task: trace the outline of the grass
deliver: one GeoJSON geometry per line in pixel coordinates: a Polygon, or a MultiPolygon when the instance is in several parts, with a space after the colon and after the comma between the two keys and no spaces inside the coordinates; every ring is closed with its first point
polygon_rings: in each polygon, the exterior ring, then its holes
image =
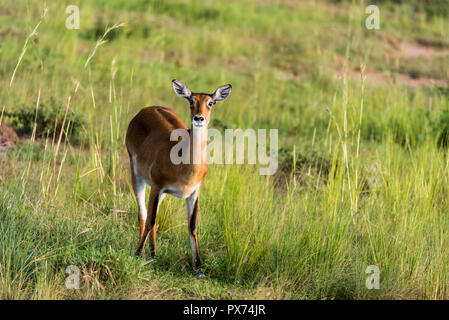
{"type": "Polygon", "coordinates": [[[447,89],[434,86],[410,88],[391,81],[377,84],[361,82],[350,74],[356,68],[408,73],[444,79],[443,57],[416,64],[390,55],[389,37],[411,41],[423,38],[447,48],[448,22],[434,7],[414,7],[406,3],[381,2],[381,30],[369,31],[364,28],[365,1],[281,1],[108,1],[52,2],[35,35],[26,40],[41,19],[45,4],[40,1],[6,1],[0,10],[0,106],[2,123],[15,123],[8,115],[27,107],[26,127],[30,135],[0,158],[0,298],[9,299],[448,299],[449,270],[448,201],[447,89]],[[168,196],[162,204],[158,218],[158,252],[155,260],[133,256],[138,237],[137,206],[131,190],[124,136],[129,120],[144,106],[156,104],[172,107],[187,122],[189,108],[172,92],[170,82],[173,77],[184,82],[194,91],[211,91],[224,83],[233,83],[232,96],[212,111],[215,128],[279,128],[280,166],[275,176],[259,176],[257,168],[250,165],[211,165],[202,189],[199,243],[206,279],[197,279],[190,267],[190,248],[183,201],[168,196]],[[49,102],[61,111],[52,130],[37,133],[39,107],[49,102]],[[78,3],[81,11],[81,30],[65,29],[65,6],[78,3]],[[79,266],[81,273],[81,290],[67,290],[65,268],[70,265],[79,266]],[[367,290],[365,269],[371,264],[380,267],[380,290],[367,290]],[[346,76],[339,67],[335,55],[347,58],[346,76]],[[78,117],[84,121],[75,127],[71,121],[78,117]]]}

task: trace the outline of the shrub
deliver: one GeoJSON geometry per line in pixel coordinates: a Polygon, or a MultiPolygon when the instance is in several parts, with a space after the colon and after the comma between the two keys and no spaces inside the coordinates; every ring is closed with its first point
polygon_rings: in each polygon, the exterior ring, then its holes
{"type": "MultiPolygon", "coordinates": [[[[37,109],[33,106],[23,104],[17,111],[9,112],[5,112],[5,116],[11,119],[10,120],[11,124],[19,135],[31,135],[36,124],[36,137],[41,138],[47,136],[59,135],[61,130],[65,112],[65,107],[63,107],[55,101],[52,97],[47,103],[40,103],[37,109]]],[[[84,122],[78,114],[71,110],[70,110],[67,116],[66,122],[64,126],[67,128],[67,123],[70,122],[68,132],[65,132],[64,138],[69,138],[71,142],[77,143],[80,142],[80,135],[81,129],[84,125],[84,122]]]]}
{"type": "Polygon", "coordinates": [[[305,154],[295,151],[295,155],[293,155],[293,149],[289,147],[281,147],[279,150],[279,168],[281,172],[287,173],[300,174],[304,170],[312,169],[317,175],[321,173],[322,177],[327,178],[330,171],[332,165],[331,161],[319,153],[311,150],[310,154],[305,154]]]}

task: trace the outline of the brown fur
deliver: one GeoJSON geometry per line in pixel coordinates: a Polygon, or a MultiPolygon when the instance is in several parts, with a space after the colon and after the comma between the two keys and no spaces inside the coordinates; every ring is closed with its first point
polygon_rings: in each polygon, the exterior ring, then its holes
{"type": "Polygon", "coordinates": [[[170,141],[170,135],[173,130],[178,129],[189,130],[175,112],[171,109],[158,106],[143,108],[131,121],[129,125],[126,137],[126,143],[132,166],[132,157],[136,156],[137,170],[140,176],[158,186],[162,189],[170,185],[177,183],[187,187],[196,185],[204,179],[207,171],[207,163],[197,164],[173,164],[170,159],[170,151],[179,141],[170,141]]]}

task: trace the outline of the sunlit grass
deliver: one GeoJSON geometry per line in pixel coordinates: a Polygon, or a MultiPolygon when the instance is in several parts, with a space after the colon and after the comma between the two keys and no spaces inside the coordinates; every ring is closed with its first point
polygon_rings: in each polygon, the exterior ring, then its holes
{"type": "MultiPolygon", "coordinates": [[[[447,91],[433,87],[412,89],[391,83],[375,86],[357,82],[337,68],[334,54],[345,55],[353,65],[366,64],[369,69],[381,68],[379,44],[385,45],[384,33],[368,34],[363,30],[364,4],[326,4],[321,1],[287,2],[230,1],[226,3],[174,1],[166,2],[117,1],[82,1],[81,6],[81,30],[66,30],[63,3],[51,3],[37,35],[38,42],[29,41],[10,88],[11,79],[26,38],[7,34],[1,45],[0,110],[13,111],[23,104],[35,108],[53,98],[65,116],[67,109],[78,114],[84,122],[78,142],[64,139],[71,122],[62,116],[64,131],[53,132],[9,149],[6,155],[0,155],[0,299],[221,298],[315,299],[448,298],[449,265],[448,206],[448,162],[446,149],[438,147],[438,139],[444,131],[447,91]],[[141,107],[154,104],[172,107],[186,121],[189,107],[174,95],[169,82],[174,78],[182,80],[194,91],[211,91],[223,83],[233,83],[232,96],[211,114],[218,128],[279,128],[279,145],[286,149],[279,172],[273,177],[260,176],[253,165],[211,165],[201,191],[199,231],[199,249],[207,279],[196,279],[190,265],[190,247],[183,201],[168,196],[161,205],[158,221],[158,254],[155,260],[133,256],[138,237],[136,204],[131,191],[128,159],[124,146],[124,135],[129,121],[141,107]],[[81,290],[70,290],[65,288],[65,267],[76,264],[81,270],[81,290]],[[377,265],[381,273],[380,291],[365,289],[366,267],[370,265],[377,265]],[[94,49],[106,28],[125,22],[103,38],[108,41],[94,49]],[[317,158],[326,166],[326,171],[316,167],[317,158]],[[359,44],[372,42],[366,51],[359,44]]],[[[426,26],[408,16],[399,27],[395,19],[386,20],[383,32],[393,35],[448,37],[444,21],[434,16],[426,26]]],[[[31,32],[40,19],[44,3],[29,0],[16,6],[11,1],[4,6],[17,15],[0,14],[2,25],[31,32]]],[[[388,13],[400,17],[405,4],[388,13]]]]}

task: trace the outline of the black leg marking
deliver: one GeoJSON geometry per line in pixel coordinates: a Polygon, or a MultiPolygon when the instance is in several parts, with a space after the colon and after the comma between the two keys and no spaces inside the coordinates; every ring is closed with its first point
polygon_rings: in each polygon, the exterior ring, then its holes
{"type": "Polygon", "coordinates": [[[154,204],[153,204],[151,220],[150,219],[151,226],[155,226],[154,225],[156,221],[156,218],[158,206],[159,198],[159,194],[157,194],[154,200],[154,204]]]}
{"type": "Polygon", "coordinates": [[[190,225],[189,225],[191,233],[193,234],[196,230],[196,224],[197,214],[198,202],[198,198],[197,198],[194,205],[192,212],[192,214],[190,220],[190,225]]]}
{"type": "Polygon", "coordinates": [[[201,264],[198,252],[198,249],[196,229],[198,205],[198,198],[197,198],[193,207],[192,214],[190,220],[189,226],[191,237],[195,238],[194,239],[194,248],[193,267],[196,271],[197,270],[201,264]]]}

